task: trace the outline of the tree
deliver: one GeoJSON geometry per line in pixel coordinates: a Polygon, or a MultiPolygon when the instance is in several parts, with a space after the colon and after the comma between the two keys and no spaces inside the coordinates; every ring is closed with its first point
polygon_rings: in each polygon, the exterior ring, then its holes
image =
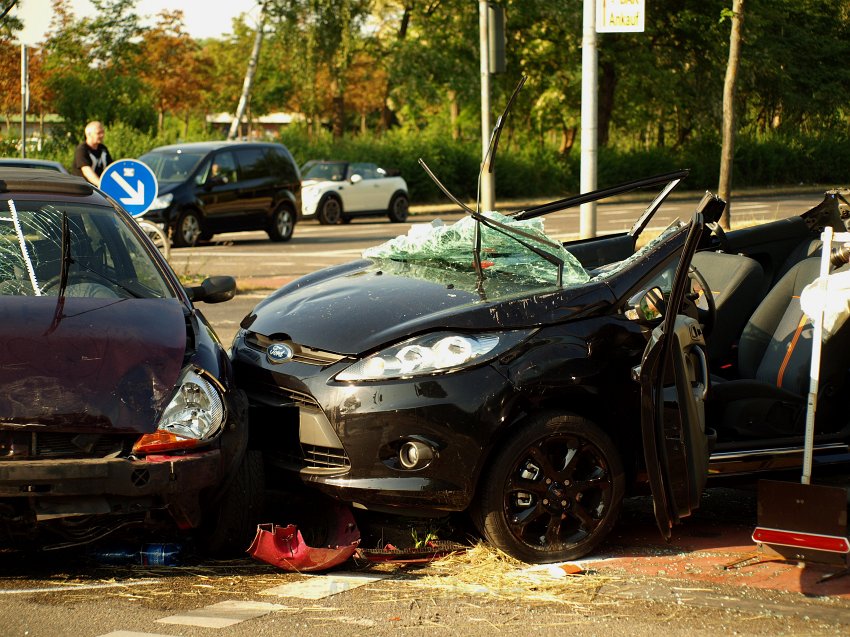
{"type": "Polygon", "coordinates": [[[155,26],[147,33],[140,47],[136,63],[141,72],[141,78],[150,87],[157,110],[157,132],[162,131],[166,113],[172,112],[186,116],[193,110],[200,101],[204,87],[211,84],[210,76],[200,57],[200,47],[184,30],[182,11],[162,11],[155,26]]]}
{"type": "Polygon", "coordinates": [[[735,128],[735,94],[740,57],[744,12],[744,0],[733,0],[731,23],[729,51],[729,59],[725,78],[723,96],[723,127],[719,185],[718,190],[719,196],[728,202],[720,220],[721,226],[727,229],[730,227],[731,211],[731,202],[730,198],[734,152],[735,128]]]}

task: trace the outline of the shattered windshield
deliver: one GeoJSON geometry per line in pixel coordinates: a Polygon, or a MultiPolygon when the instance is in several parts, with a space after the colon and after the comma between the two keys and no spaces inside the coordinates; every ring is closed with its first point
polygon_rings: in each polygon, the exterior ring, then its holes
{"type": "Polygon", "coordinates": [[[58,296],[63,287],[64,297],[132,298],[169,298],[174,296],[167,283],[138,238],[127,225],[126,221],[111,208],[54,202],[19,200],[0,201],[0,296],[58,296]]]}
{"type": "MultiPolygon", "coordinates": [[[[392,260],[448,268],[476,276],[473,263],[473,250],[476,221],[468,215],[451,225],[445,225],[440,219],[428,224],[413,224],[407,235],[401,235],[383,244],[368,249],[362,254],[366,258],[392,260]]],[[[481,224],[481,264],[484,272],[506,274],[535,283],[557,284],[558,268],[539,255],[525,247],[512,237],[481,224]]],[[[564,261],[563,286],[581,285],[591,278],[578,260],[558,243],[545,235],[542,217],[521,221],[493,212],[487,212],[485,216],[503,225],[520,231],[536,238],[528,242],[564,261]],[[556,243],[558,247],[553,249],[551,243],[556,243]]]]}

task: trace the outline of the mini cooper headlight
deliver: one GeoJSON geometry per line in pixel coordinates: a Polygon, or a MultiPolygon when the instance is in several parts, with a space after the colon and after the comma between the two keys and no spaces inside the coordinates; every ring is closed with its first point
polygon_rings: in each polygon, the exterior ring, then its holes
{"type": "Polygon", "coordinates": [[[225,406],[218,389],[193,369],[187,369],[183,373],[173,396],[163,413],[156,432],[142,436],[133,447],[133,453],[154,453],[196,446],[212,438],[219,432],[226,416],[225,406]]]}
{"type": "Polygon", "coordinates": [[[367,381],[451,372],[495,358],[524,340],[531,332],[526,330],[478,334],[462,334],[442,332],[420,336],[390,347],[357,362],[335,376],[336,381],[367,381]]]}

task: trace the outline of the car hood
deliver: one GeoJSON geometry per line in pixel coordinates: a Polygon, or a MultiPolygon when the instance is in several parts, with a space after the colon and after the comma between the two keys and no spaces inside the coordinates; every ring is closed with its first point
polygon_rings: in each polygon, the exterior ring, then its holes
{"type": "Polygon", "coordinates": [[[439,329],[486,330],[527,328],[567,319],[611,303],[613,296],[607,286],[591,282],[572,288],[558,288],[553,284],[507,276],[488,276],[479,284],[475,273],[386,260],[362,260],[308,275],[280,289],[258,305],[242,322],[242,327],[268,337],[288,339],[305,346],[345,355],[357,355],[416,334],[439,329]]]}
{"type": "Polygon", "coordinates": [[[145,433],[155,430],[160,415],[170,399],[182,368],[186,342],[186,323],[181,302],[174,299],[124,299],[67,298],[61,304],[56,297],[4,297],[0,305],[0,426],[30,427],[37,431],[48,429],[85,432],[120,431],[145,433]]]}

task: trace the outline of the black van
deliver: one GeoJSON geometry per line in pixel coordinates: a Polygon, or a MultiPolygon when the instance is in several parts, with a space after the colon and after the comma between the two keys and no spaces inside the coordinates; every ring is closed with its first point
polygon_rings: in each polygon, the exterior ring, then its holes
{"type": "Polygon", "coordinates": [[[164,146],[153,149],[139,158],[152,169],[159,182],[158,196],[144,217],[152,222],[164,224],[171,232],[173,244],[178,247],[191,246],[200,240],[209,240],[215,233],[263,229],[273,241],[286,241],[291,238],[301,202],[299,169],[288,149],[279,143],[200,142],[164,146]]]}

